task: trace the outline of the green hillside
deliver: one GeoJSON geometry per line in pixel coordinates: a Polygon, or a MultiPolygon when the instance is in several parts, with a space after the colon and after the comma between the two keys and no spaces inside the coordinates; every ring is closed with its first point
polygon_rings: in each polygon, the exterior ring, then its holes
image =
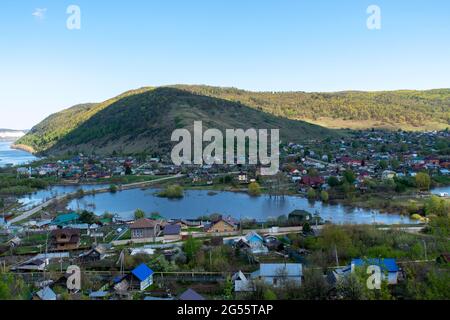
{"type": "Polygon", "coordinates": [[[440,89],[424,91],[401,90],[397,91],[367,92],[353,91],[330,93],[282,92],[252,92],[231,88],[222,88],[203,86],[187,86],[181,85],[176,87],[199,94],[238,102],[265,112],[291,119],[302,120],[332,128],[348,128],[359,129],[375,127],[382,127],[390,129],[423,130],[445,129],[450,124],[450,89],[440,89]]]}
{"type": "Polygon", "coordinates": [[[49,117],[35,127],[25,136],[17,141],[16,145],[25,145],[33,148],[35,152],[47,154],[63,154],[69,152],[81,152],[97,154],[155,152],[161,153],[170,151],[172,145],[170,138],[173,130],[177,128],[192,128],[194,121],[202,121],[205,128],[218,128],[222,130],[229,128],[240,128],[245,129],[252,128],[279,128],[281,137],[285,141],[300,141],[313,138],[319,139],[338,134],[334,131],[316,125],[275,116],[247,106],[241,103],[195,93],[181,88],[171,87],[145,88],[127,92],[119,96],[99,104],[91,104],[79,105],[53,115],[49,117]]]}

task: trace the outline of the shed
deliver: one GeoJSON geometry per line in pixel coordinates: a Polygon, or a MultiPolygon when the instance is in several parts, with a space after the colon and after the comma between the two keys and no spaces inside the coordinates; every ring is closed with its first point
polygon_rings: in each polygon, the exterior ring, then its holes
{"type": "Polygon", "coordinates": [[[153,284],[153,276],[154,272],[145,264],[143,263],[137,267],[133,270],[132,271],[132,276],[139,281],[139,288],[142,292],[144,290],[153,284]]]}

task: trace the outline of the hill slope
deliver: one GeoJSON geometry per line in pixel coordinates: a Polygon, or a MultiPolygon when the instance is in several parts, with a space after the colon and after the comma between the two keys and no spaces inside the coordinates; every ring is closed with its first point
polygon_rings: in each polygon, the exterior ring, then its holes
{"type": "Polygon", "coordinates": [[[217,128],[223,130],[229,128],[238,128],[247,129],[253,127],[257,129],[264,128],[280,128],[280,134],[282,139],[290,141],[300,141],[311,138],[320,138],[335,135],[334,131],[311,124],[278,117],[244,105],[240,103],[198,94],[181,88],[171,87],[145,88],[127,92],[119,96],[99,104],[88,104],[76,106],[50,116],[32,129],[26,136],[19,140],[16,144],[32,147],[34,151],[47,154],[63,154],[69,152],[80,152],[102,154],[110,154],[114,152],[125,153],[155,152],[162,153],[169,152],[173,144],[170,141],[171,133],[177,128],[187,128],[192,129],[194,121],[202,121],[205,128],[217,128]]]}
{"type": "Polygon", "coordinates": [[[332,128],[344,128],[359,129],[375,127],[381,127],[389,129],[424,130],[444,129],[450,125],[450,89],[440,89],[424,91],[403,90],[395,91],[369,92],[350,91],[331,93],[281,92],[252,92],[231,88],[221,88],[205,86],[187,86],[181,85],[175,87],[198,94],[239,102],[256,109],[291,119],[302,120],[332,128]]]}

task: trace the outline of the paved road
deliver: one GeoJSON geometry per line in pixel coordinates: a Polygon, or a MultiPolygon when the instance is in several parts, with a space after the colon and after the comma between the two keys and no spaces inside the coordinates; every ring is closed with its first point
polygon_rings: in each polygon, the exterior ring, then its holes
{"type": "MultiPolygon", "coordinates": [[[[70,196],[77,195],[77,191],[72,193],[70,193],[58,196],[43,203],[35,207],[8,221],[8,225],[14,224],[27,219],[37,213],[41,210],[47,207],[56,201],[62,200],[70,196]]],[[[184,174],[178,174],[176,175],[162,178],[149,181],[127,184],[120,186],[120,190],[124,190],[129,189],[144,187],[155,183],[184,177],[184,174]]],[[[100,188],[95,190],[96,193],[101,193],[108,192],[111,190],[108,188],[100,188]]]]}

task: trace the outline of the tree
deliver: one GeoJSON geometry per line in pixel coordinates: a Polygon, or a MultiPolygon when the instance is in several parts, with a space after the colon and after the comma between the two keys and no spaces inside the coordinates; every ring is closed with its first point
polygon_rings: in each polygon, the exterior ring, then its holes
{"type": "Polygon", "coordinates": [[[322,192],[321,190],[320,196],[322,201],[326,203],[327,202],[329,201],[329,196],[328,191],[327,193],[324,189],[322,192]]]}
{"type": "Polygon", "coordinates": [[[192,261],[196,254],[200,249],[202,244],[201,241],[192,237],[190,237],[184,242],[183,247],[183,251],[185,252],[188,263],[192,261]]]}
{"type": "Polygon", "coordinates": [[[304,280],[300,290],[301,294],[301,298],[305,300],[323,300],[327,299],[329,291],[330,291],[330,287],[325,279],[321,270],[313,269],[306,269],[304,273],[304,280]]]}
{"type": "Polygon", "coordinates": [[[427,173],[421,172],[419,174],[418,172],[415,178],[415,179],[417,187],[418,188],[421,190],[429,190],[430,188],[431,183],[431,179],[429,175],[427,173]]]}
{"type": "Polygon", "coordinates": [[[233,283],[231,277],[228,276],[225,282],[223,291],[223,295],[225,300],[231,300],[233,297],[233,283]]]}
{"type": "Polygon", "coordinates": [[[444,217],[448,217],[450,213],[450,203],[446,199],[442,199],[437,196],[433,195],[432,197],[425,202],[425,211],[426,215],[434,215],[444,217]]]}
{"type": "Polygon", "coordinates": [[[261,188],[259,184],[260,183],[255,182],[251,182],[248,188],[248,193],[252,196],[257,196],[261,195],[261,188]]]}
{"type": "Polygon", "coordinates": [[[112,193],[116,193],[118,189],[117,186],[112,184],[111,186],[110,184],[109,191],[112,193]]]}
{"type": "Polygon", "coordinates": [[[362,300],[364,296],[364,290],[363,286],[359,281],[358,277],[352,273],[341,280],[337,284],[336,288],[339,296],[346,300],[362,300]]]}
{"type": "Polygon", "coordinates": [[[311,225],[307,222],[306,221],[303,225],[302,229],[303,233],[307,234],[311,232],[312,230],[311,225]]]}
{"type": "Polygon", "coordinates": [[[264,291],[263,296],[265,301],[266,300],[277,300],[277,296],[276,295],[273,291],[272,289],[268,288],[267,287],[264,291]]]}
{"type": "Polygon", "coordinates": [[[80,215],[80,219],[79,217],[80,222],[90,225],[97,223],[98,219],[98,217],[93,213],[86,210],[83,210],[81,214],[80,215]]]}
{"type": "Polygon", "coordinates": [[[311,200],[314,200],[315,199],[317,195],[315,190],[312,188],[310,188],[307,193],[307,198],[311,200]]]}
{"type": "Polygon", "coordinates": [[[379,167],[384,170],[388,168],[388,162],[384,160],[380,160],[382,161],[379,161],[379,167]]]}
{"type": "Polygon", "coordinates": [[[340,183],[340,182],[338,178],[334,176],[330,176],[327,181],[328,185],[331,187],[335,187],[339,185],[340,183]]]}
{"type": "Polygon", "coordinates": [[[145,217],[145,213],[144,211],[140,209],[136,209],[134,213],[134,219],[137,220],[141,219],[145,217]]]}
{"type": "Polygon", "coordinates": [[[356,177],[355,173],[351,170],[346,170],[343,174],[343,176],[346,182],[350,183],[348,184],[353,184],[355,182],[356,178],[356,177]]]}
{"type": "Polygon", "coordinates": [[[30,294],[30,290],[26,284],[21,277],[14,276],[10,274],[5,274],[0,272],[0,300],[23,300],[28,299],[30,294]]]}

